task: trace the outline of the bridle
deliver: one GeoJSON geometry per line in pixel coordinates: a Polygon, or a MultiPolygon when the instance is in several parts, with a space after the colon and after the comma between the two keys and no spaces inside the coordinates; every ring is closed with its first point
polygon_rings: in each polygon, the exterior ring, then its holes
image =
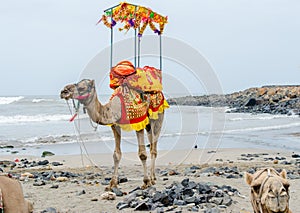
{"type": "Polygon", "coordinates": [[[279,176],[281,175],[274,169],[272,168],[266,168],[261,171],[260,172],[255,178],[254,180],[258,179],[263,173],[267,171],[267,175],[260,186],[258,196],[255,201],[256,204],[259,208],[259,212],[256,213],[263,213],[261,198],[262,198],[262,194],[264,186],[270,177],[273,177],[277,179],[277,177],[276,176],[279,176]],[[275,175],[272,174],[271,171],[276,174],[277,175],[275,176],[275,175]]]}
{"type": "Polygon", "coordinates": [[[78,93],[78,94],[79,95],[74,98],[76,99],[81,103],[87,105],[91,103],[93,99],[89,97],[92,95],[94,96],[95,93],[93,92],[92,94],[92,90],[96,88],[94,86],[90,86],[92,85],[86,82],[89,80],[85,79],[84,79],[78,83],[74,84],[74,86],[75,86],[78,93]],[[87,85],[88,89],[84,91],[80,91],[78,85],[82,82],[83,82],[87,85]],[[86,101],[90,98],[88,104],[86,101]]]}

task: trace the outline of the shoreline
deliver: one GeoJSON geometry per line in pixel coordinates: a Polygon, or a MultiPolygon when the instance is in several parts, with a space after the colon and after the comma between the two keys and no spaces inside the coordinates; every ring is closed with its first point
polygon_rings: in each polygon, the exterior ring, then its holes
{"type": "MultiPolygon", "coordinates": [[[[81,155],[64,155],[60,156],[56,155],[42,158],[33,156],[19,156],[17,165],[12,169],[9,167],[1,167],[5,172],[9,172],[15,176],[21,178],[23,174],[33,174],[33,177],[26,176],[22,179],[21,183],[23,187],[25,198],[34,203],[34,212],[41,212],[46,209],[51,208],[59,212],[118,212],[117,205],[125,199],[126,195],[119,197],[117,196],[115,200],[102,200],[100,196],[105,192],[106,182],[111,178],[113,169],[113,158],[112,153],[108,154],[100,154],[90,155],[90,158],[97,163],[97,168],[84,157],[84,164],[82,164],[81,155]],[[33,161],[42,162],[49,161],[42,165],[26,168],[18,168],[18,165],[28,165],[33,161]],[[43,179],[54,174],[58,176],[62,176],[62,181],[43,179]],[[54,166],[53,162],[63,163],[61,165],[54,166]],[[21,158],[26,158],[27,163],[21,158]]],[[[186,178],[197,183],[214,184],[221,186],[223,185],[237,189],[241,196],[235,194],[229,195],[233,201],[231,205],[226,207],[225,211],[238,212],[252,212],[251,202],[249,197],[250,191],[249,187],[245,182],[243,176],[245,172],[264,167],[273,167],[279,169],[285,169],[289,172],[288,177],[291,184],[290,191],[291,198],[290,203],[291,210],[295,211],[300,200],[300,196],[297,190],[300,186],[300,175],[299,171],[300,159],[300,153],[297,153],[298,158],[292,158],[293,152],[281,152],[262,149],[219,149],[216,151],[211,149],[199,150],[180,150],[162,151],[158,152],[156,171],[157,181],[154,187],[158,190],[163,190],[174,182],[180,182],[186,178]]],[[[125,182],[119,184],[119,189],[124,193],[128,193],[133,190],[142,185],[143,176],[142,165],[138,157],[137,152],[133,153],[124,153],[120,163],[119,176],[124,178],[125,182]]],[[[1,159],[16,161],[15,155],[9,155],[7,156],[2,156],[1,159]]],[[[177,210],[188,211],[189,205],[175,207],[177,210]]],[[[127,207],[120,212],[131,212],[135,209],[127,207]]],[[[149,154],[147,163],[150,163],[149,154]]]]}
{"type": "MultiPolygon", "coordinates": [[[[236,162],[248,162],[241,155],[254,154],[258,154],[262,155],[261,160],[264,155],[267,155],[274,158],[282,155],[286,156],[287,160],[291,160],[293,154],[300,154],[296,152],[292,151],[282,150],[259,149],[237,148],[220,148],[218,149],[204,149],[182,150],[175,150],[165,151],[167,150],[158,151],[158,153],[156,165],[161,166],[176,165],[199,164],[208,164],[217,162],[228,163],[234,160],[236,162]]],[[[111,153],[103,153],[84,155],[86,154],[80,155],[81,154],[73,155],[56,155],[43,157],[31,155],[6,155],[0,156],[0,159],[13,161],[17,159],[40,160],[58,161],[63,163],[63,166],[60,168],[75,168],[95,166],[90,162],[95,162],[98,167],[105,166],[113,166],[113,152],[111,153]]],[[[141,162],[138,157],[138,152],[127,152],[122,154],[121,165],[131,166],[141,164],[141,162]]],[[[148,163],[150,162],[149,151],[147,151],[148,157],[148,163]]],[[[253,159],[248,161],[250,162],[254,162],[253,159]]]]}

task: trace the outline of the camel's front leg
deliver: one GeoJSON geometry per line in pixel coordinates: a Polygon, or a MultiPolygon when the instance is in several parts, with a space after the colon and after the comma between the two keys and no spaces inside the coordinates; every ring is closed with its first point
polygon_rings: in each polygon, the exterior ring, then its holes
{"type": "Polygon", "coordinates": [[[138,154],[143,166],[144,174],[144,180],[143,178],[144,184],[142,185],[142,189],[143,189],[147,188],[152,185],[148,176],[147,167],[146,159],[147,161],[147,154],[144,141],[144,130],[140,130],[142,131],[136,131],[138,141],[139,151],[138,149],[138,154]]]}
{"type": "Polygon", "coordinates": [[[117,187],[118,183],[118,171],[119,165],[122,155],[120,146],[121,138],[121,132],[120,127],[114,125],[111,127],[114,135],[115,141],[115,148],[113,156],[114,162],[114,172],[112,178],[110,182],[110,185],[106,190],[110,191],[112,188],[117,187]]]}

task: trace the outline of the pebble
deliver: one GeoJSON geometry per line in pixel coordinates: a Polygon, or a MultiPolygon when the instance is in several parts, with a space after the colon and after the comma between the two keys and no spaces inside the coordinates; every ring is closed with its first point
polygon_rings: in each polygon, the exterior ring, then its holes
{"type": "Polygon", "coordinates": [[[64,182],[69,180],[69,178],[65,177],[58,177],[57,176],[56,181],[60,182],[64,182]]]}
{"type": "Polygon", "coordinates": [[[112,192],[108,191],[109,192],[106,192],[102,194],[101,194],[100,198],[103,200],[115,200],[116,198],[116,194],[112,192]]]}
{"type": "Polygon", "coordinates": [[[43,181],[38,181],[34,183],[33,182],[33,186],[43,186],[47,184],[43,181]]]}
{"type": "Polygon", "coordinates": [[[52,185],[50,188],[56,189],[59,188],[59,185],[52,185]]]}

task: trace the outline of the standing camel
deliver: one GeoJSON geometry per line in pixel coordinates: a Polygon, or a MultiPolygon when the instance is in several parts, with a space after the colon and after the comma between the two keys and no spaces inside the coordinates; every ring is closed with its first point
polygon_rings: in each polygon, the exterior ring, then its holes
{"type": "MultiPolygon", "coordinates": [[[[113,96],[107,104],[103,105],[98,100],[95,88],[95,84],[94,80],[90,80],[84,79],[76,84],[72,84],[65,86],[60,95],[62,99],[76,99],[82,104],[83,104],[91,120],[96,123],[102,125],[110,125],[115,139],[115,148],[113,156],[114,162],[114,170],[112,178],[110,182],[109,190],[117,186],[118,182],[118,169],[122,154],[120,146],[121,140],[121,130],[123,125],[119,123],[122,118],[122,111],[124,111],[123,98],[117,95],[113,96]]],[[[163,98],[163,104],[154,119],[147,113],[147,122],[143,128],[135,130],[136,132],[138,143],[138,154],[143,166],[144,175],[142,188],[144,189],[155,184],[156,177],[155,176],[155,162],[157,155],[157,143],[161,131],[164,115],[164,109],[168,107],[166,102],[163,98]],[[150,145],[150,154],[151,158],[150,173],[150,178],[148,174],[146,162],[147,158],[147,154],[144,141],[144,129],[146,129],[148,138],[150,145]]],[[[140,93],[133,91],[137,94],[145,96],[146,98],[142,98],[144,104],[148,111],[151,106],[151,101],[144,100],[152,94],[140,93]]],[[[123,91],[130,90],[127,86],[120,86],[115,90],[123,91]]],[[[162,98],[162,93],[158,91],[162,98]]]]}

